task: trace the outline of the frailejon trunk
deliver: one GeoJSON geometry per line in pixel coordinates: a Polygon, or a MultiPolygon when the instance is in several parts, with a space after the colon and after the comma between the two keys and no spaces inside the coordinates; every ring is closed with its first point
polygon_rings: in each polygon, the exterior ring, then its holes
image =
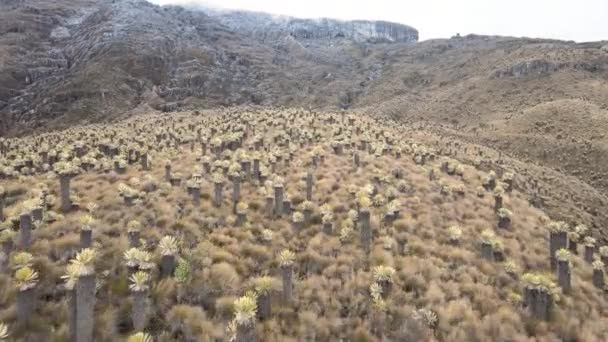
{"type": "Polygon", "coordinates": [[[169,166],[165,166],[165,180],[168,182],[170,182],[171,178],[171,167],[169,166]]]}
{"type": "Polygon", "coordinates": [[[559,249],[567,247],[567,233],[560,231],[558,232],[550,232],[550,255],[551,269],[554,270],[556,269],[557,262],[555,254],[559,249]]]}
{"type": "Polygon", "coordinates": [[[237,217],[236,224],[237,227],[241,227],[245,224],[246,220],[246,214],[244,213],[237,213],[237,217]]]}
{"type": "Polygon", "coordinates": [[[8,257],[12,251],[14,246],[12,238],[2,242],[2,252],[8,257]]]}
{"type": "Polygon", "coordinates": [[[361,232],[361,243],[365,251],[369,251],[372,239],[372,233],[370,225],[370,212],[366,210],[361,210],[359,217],[359,220],[361,232]]]}
{"type": "Polygon", "coordinates": [[[270,218],[271,217],[272,217],[274,205],[274,201],[273,198],[267,196],[265,204],[265,208],[266,216],[270,218]]]}
{"type": "Polygon", "coordinates": [[[143,170],[149,170],[150,168],[148,160],[148,155],[147,153],[143,153],[141,157],[141,166],[143,170]]]}
{"type": "Polygon", "coordinates": [[[306,199],[309,201],[313,200],[312,199],[313,180],[313,176],[311,171],[307,172],[306,181],[306,199]]]}
{"type": "Polygon", "coordinates": [[[29,322],[34,314],[36,301],[35,294],[35,288],[29,288],[25,290],[17,290],[17,318],[20,323],[25,324],[29,322]]]}
{"type": "Polygon", "coordinates": [[[88,229],[82,229],[80,232],[80,247],[81,249],[90,248],[92,245],[92,230],[88,229]]]}
{"type": "Polygon", "coordinates": [[[93,274],[79,277],[76,283],[76,311],[77,315],[76,322],[76,342],[93,342],[94,313],[95,299],[95,275],[93,274]]]}
{"type": "Polygon", "coordinates": [[[304,219],[304,224],[305,226],[309,226],[311,222],[312,215],[312,211],[308,209],[306,209],[303,211],[304,219]]]}
{"type": "Polygon", "coordinates": [[[271,297],[269,292],[265,292],[258,295],[257,299],[257,303],[258,307],[257,315],[260,320],[264,320],[270,317],[271,313],[271,297]]]}
{"type": "Polygon", "coordinates": [[[128,231],[128,235],[129,245],[130,248],[138,248],[140,245],[140,232],[135,230],[131,231],[128,231]]]}
{"type": "Polygon", "coordinates": [[[258,159],[254,159],[253,162],[253,175],[252,175],[254,179],[259,179],[260,173],[260,160],[258,159]]]}
{"type": "Polygon", "coordinates": [[[32,210],[32,220],[35,222],[42,221],[43,217],[43,211],[42,207],[38,207],[32,210]]]}
{"type": "Polygon", "coordinates": [[[31,236],[32,222],[30,214],[20,214],[20,242],[19,244],[21,248],[26,249],[30,248],[31,242],[31,236]]]}
{"type": "Polygon", "coordinates": [[[134,331],[144,331],[147,323],[147,291],[133,291],[132,294],[133,298],[132,319],[134,331]]]}
{"type": "Polygon", "coordinates": [[[201,193],[201,189],[199,187],[195,187],[193,188],[192,189],[192,193],[193,203],[196,207],[200,206],[201,193]]]}
{"type": "Polygon", "coordinates": [[[503,200],[502,196],[495,196],[495,203],[494,208],[495,212],[498,212],[503,206],[503,200]]]}
{"type": "Polygon", "coordinates": [[[534,291],[535,295],[533,295],[533,312],[535,317],[540,320],[548,320],[550,316],[550,313],[553,301],[552,296],[549,292],[543,289],[544,290],[538,290],[534,291]]]}
{"type": "Polygon", "coordinates": [[[481,247],[481,253],[483,258],[489,261],[493,261],[494,259],[494,254],[492,248],[492,244],[488,242],[482,242],[481,247]]]}
{"type": "Polygon", "coordinates": [[[67,212],[71,210],[72,206],[71,200],[70,197],[70,177],[68,176],[64,175],[60,176],[60,187],[61,207],[63,212],[67,212]]]}
{"type": "Polygon", "coordinates": [[[280,217],[282,216],[283,212],[283,200],[284,188],[282,187],[276,187],[274,188],[275,196],[275,216],[280,217]]]}
{"type": "Polygon", "coordinates": [[[4,209],[4,201],[5,201],[3,197],[2,196],[4,195],[0,195],[0,221],[4,221],[5,219],[3,211],[4,209]]]}
{"type": "Polygon", "coordinates": [[[568,243],[568,249],[572,254],[577,255],[578,255],[578,243],[575,241],[569,240],[568,243]]]}
{"type": "Polygon", "coordinates": [[[595,247],[590,245],[585,245],[584,248],[584,260],[589,263],[592,263],[594,260],[594,253],[595,247]]]}
{"type": "Polygon", "coordinates": [[[223,200],[223,196],[222,192],[223,188],[223,184],[221,183],[215,183],[214,190],[214,204],[216,207],[220,207],[223,200]]]}
{"type": "Polygon", "coordinates": [[[571,279],[570,266],[569,261],[559,260],[557,262],[558,282],[564,293],[569,293],[571,289],[571,279]]]}
{"type": "Polygon", "coordinates": [[[330,235],[332,234],[333,226],[331,222],[328,222],[323,224],[323,232],[328,235],[330,235]]]}
{"type": "Polygon", "coordinates": [[[76,289],[72,289],[67,291],[68,301],[68,309],[69,331],[69,342],[76,341],[77,317],[76,289]]]}
{"type": "Polygon", "coordinates": [[[604,289],[605,284],[604,279],[604,274],[603,270],[599,269],[594,269],[593,272],[593,276],[592,278],[594,286],[595,286],[600,289],[604,289]]]}
{"type": "Polygon", "coordinates": [[[255,334],[255,328],[252,322],[249,324],[238,324],[236,328],[236,335],[235,342],[254,342],[256,341],[255,334]]]}
{"type": "Polygon", "coordinates": [[[240,177],[233,177],[233,189],[232,198],[234,205],[235,203],[234,207],[236,208],[236,203],[238,203],[240,199],[241,180],[240,177]]]}
{"type": "Polygon", "coordinates": [[[172,276],[175,269],[176,264],[175,257],[174,255],[163,255],[161,258],[161,277],[168,277],[172,276]]]}
{"type": "Polygon", "coordinates": [[[282,293],[283,297],[283,301],[286,303],[290,302],[292,297],[292,266],[283,266],[281,269],[282,273],[283,287],[283,291],[282,293]]]}

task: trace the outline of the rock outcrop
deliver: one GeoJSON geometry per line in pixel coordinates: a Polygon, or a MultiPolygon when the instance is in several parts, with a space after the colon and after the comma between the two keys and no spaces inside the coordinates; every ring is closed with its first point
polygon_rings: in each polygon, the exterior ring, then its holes
{"type": "Polygon", "coordinates": [[[287,34],[297,39],[338,39],[342,38],[349,39],[359,42],[404,42],[409,43],[418,41],[418,32],[415,28],[401,24],[383,21],[366,21],[362,20],[346,21],[325,18],[319,19],[301,19],[285,16],[279,16],[262,13],[242,11],[225,11],[206,8],[200,9],[232,29],[251,35],[263,41],[280,39],[287,34]]]}

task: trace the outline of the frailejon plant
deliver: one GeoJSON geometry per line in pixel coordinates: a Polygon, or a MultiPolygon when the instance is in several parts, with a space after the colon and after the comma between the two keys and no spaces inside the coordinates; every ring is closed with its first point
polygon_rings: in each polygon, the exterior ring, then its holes
{"type": "Polygon", "coordinates": [[[14,279],[17,289],[17,319],[22,324],[26,324],[31,321],[33,315],[36,308],[36,300],[35,289],[39,280],[38,272],[37,272],[28,266],[18,268],[14,275],[14,279]]]}
{"type": "Polygon", "coordinates": [[[162,238],[159,243],[159,249],[161,254],[160,269],[161,277],[165,277],[173,275],[176,265],[176,257],[179,251],[179,245],[177,240],[175,237],[166,235],[162,238]]]}
{"type": "Polygon", "coordinates": [[[605,264],[600,260],[595,260],[592,264],[593,272],[592,281],[594,286],[595,286],[600,289],[604,289],[605,287],[604,274],[604,270],[605,264]]]}
{"type": "Polygon", "coordinates": [[[261,276],[263,277],[258,277],[253,280],[254,288],[257,295],[257,307],[258,309],[257,314],[259,319],[263,320],[268,319],[271,315],[272,310],[271,307],[271,297],[272,293],[276,288],[276,281],[274,278],[267,276],[261,276]]]}
{"type": "Polygon", "coordinates": [[[524,304],[529,310],[533,317],[540,320],[549,320],[553,306],[557,296],[556,286],[550,278],[544,274],[532,273],[526,273],[521,277],[524,288],[524,293],[523,300],[524,304]]]}
{"type": "Polygon", "coordinates": [[[127,232],[129,243],[130,248],[138,248],[140,245],[140,237],[141,223],[136,220],[132,220],[127,223],[127,232]]]}
{"type": "Polygon", "coordinates": [[[71,262],[75,266],[78,278],[75,285],[76,297],[76,341],[93,342],[94,313],[94,309],[96,298],[96,287],[95,270],[94,265],[97,255],[96,251],[90,248],[86,248],[79,252],[71,262]]]}
{"type": "Polygon", "coordinates": [[[381,265],[374,267],[372,271],[375,282],[379,284],[382,289],[382,294],[385,299],[390,293],[396,272],[395,269],[389,266],[381,265]]]}
{"type": "Polygon", "coordinates": [[[284,302],[287,303],[291,302],[292,298],[292,292],[293,286],[292,282],[293,272],[293,268],[295,260],[295,254],[291,251],[286,249],[281,252],[279,256],[279,263],[282,273],[283,289],[282,293],[284,302]]]}
{"type": "Polygon", "coordinates": [[[234,303],[234,318],[232,322],[235,330],[235,342],[256,342],[255,333],[255,321],[257,310],[257,301],[255,292],[251,292],[242,297],[238,298],[234,303]]]}
{"type": "Polygon", "coordinates": [[[595,247],[596,241],[593,237],[588,236],[584,238],[584,260],[588,263],[593,263],[595,259],[594,258],[595,247]]]}
{"type": "Polygon", "coordinates": [[[139,271],[129,276],[130,283],[129,288],[131,291],[133,299],[133,304],[131,316],[135,331],[140,331],[144,330],[147,324],[148,301],[147,297],[150,284],[150,277],[149,273],[143,271],[139,271]]]}
{"type": "Polygon", "coordinates": [[[571,256],[570,252],[566,249],[562,248],[556,252],[557,266],[557,274],[559,286],[561,287],[563,293],[569,294],[571,290],[571,264],[570,260],[571,256]]]}
{"type": "Polygon", "coordinates": [[[93,227],[95,226],[96,222],[92,215],[88,214],[88,215],[81,216],[80,221],[81,226],[80,233],[80,249],[90,248],[92,245],[92,239],[93,227]]]}
{"type": "Polygon", "coordinates": [[[567,248],[567,232],[568,228],[566,223],[562,222],[551,222],[548,227],[550,234],[550,255],[551,269],[555,271],[557,264],[557,260],[555,254],[557,251],[563,248],[567,248]]]}
{"type": "Polygon", "coordinates": [[[146,333],[142,332],[138,332],[138,333],[133,334],[128,337],[127,342],[154,342],[154,340],[152,336],[146,333]]]}

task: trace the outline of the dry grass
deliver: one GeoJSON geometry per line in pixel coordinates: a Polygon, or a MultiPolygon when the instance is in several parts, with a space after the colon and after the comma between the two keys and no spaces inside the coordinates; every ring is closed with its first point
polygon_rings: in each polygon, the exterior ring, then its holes
{"type": "MultiPolygon", "coordinates": [[[[592,268],[579,256],[572,257],[572,293],[560,295],[547,322],[535,320],[523,306],[521,275],[528,272],[550,272],[547,214],[531,206],[518,188],[503,195],[503,205],[512,212],[510,229],[499,229],[492,191],[479,198],[477,191],[489,173],[463,162],[460,176],[438,171],[433,181],[428,177],[431,169],[439,170],[444,159],[433,146],[415,138],[408,127],[363,117],[292,110],[214,113],[204,117],[186,113],[169,116],[138,117],[114,125],[78,127],[68,131],[15,140],[10,154],[19,157],[38,152],[37,138],[72,154],[75,140],[81,140],[100,166],[108,158],[98,151],[97,143],[114,135],[122,153],[140,140],[152,157],[152,170],[144,171],[138,163],[128,165],[124,173],[97,168],[72,178],[72,195],[78,198],[79,207],[36,229],[29,252],[35,256],[34,268],[40,273],[37,296],[38,307],[33,325],[23,330],[15,320],[15,292],[9,272],[0,274],[0,282],[7,290],[0,298],[0,320],[14,328],[14,339],[22,341],[43,336],[43,340],[58,340],[67,334],[66,308],[60,277],[79,247],[80,219],[88,202],[96,203],[93,245],[100,254],[95,265],[100,286],[95,309],[95,334],[100,341],[115,341],[132,333],[130,317],[131,304],[123,253],[128,249],[127,226],[132,219],[141,222],[142,249],[152,252],[155,265],[161,261],[157,243],[165,235],[175,236],[180,242],[180,256],[191,266],[188,279],[161,279],[155,269],[150,294],[151,305],[147,331],[165,341],[224,341],[233,335],[230,325],[234,300],[251,291],[253,278],[267,275],[281,280],[283,270],[277,256],[287,248],[297,255],[293,267],[293,296],[288,303],[282,302],[281,290],[271,290],[272,316],[254,325],[259,341],[293,341],[309,338],[324,341],[360,341],[388,339],[402,341],[438,340],[443,341],[544,341],[563,340],[600,341],[608,339],[608,302],[603,292],[591,283],[592,268]],[[236,228],[232,199],[232,182],[226,178],[221,208],[214,207],[211,174],[202,172],[201,147],[197,141],[192,151],[189,140],[197,140],[198,130],[205,139],[212,138],[212,128],[222,132],[237,132],[249,125],[249,134],[240,147],[253,157],[255,136],[263,137],[261,165],[270,169],[271,159],[279,155],[274,176],[282,176],[286,196],[297,211],[306,198],[305,176],[308,169],[314,173],[312,221],[296,232],[287,213],[278,219],[266,216],[264,185],[251,177],[243,177],[239,201],[249,204],[246,224],[236,228]],[[373,188],[370,209],[373,238],[369,253],[364,250],[360,237],[360,222],[347,235],[349,216],[358,211],[361,195],[350,193],[353,186],[357,192],[373,188]],[[375,301],[370,293],[375,265],[391,266],[395,271],[390,288],[381,301],[375,301]],[[480,249],[482,231],[493,230],[508,262],[483,260],[480,249]],[[378,154],[345,146],[342,155],[335,155],[331,144],[338,140],[359,145],[362,137],[375,144],[378,154]],[[185,186],[191,174],[200,175],[201,205],[195,206],[185,186]],[[117,191],[121,183],[143,192],[133,206],[127,206],[117,191]],[[179,187],[164,182],[165,160],[170,160],[173,172],[184,176],[179,187]],[[333,213],[333,233],[323,234],[321,207],[326,204],[333,213]],[[399,217],[385,221],[390,196],[395,196],[399,217]],[[166,138],[156,142],[158,132],[181,138],[183,143],[165,148],[166,138]],[[456,243],[452,240],[451,226],[459,226],[462,234],[456,243]],[[360,153],[361,166],[355,169],[351,153],[360,153]],[[312,166],[313,151],[321,151],[318,166],[312,166]],[[415,162],[415,157],[425,154],[428,159],[423,165],[415,162]],[[383,156],[379,149],[386,140],[390,149],[383,156]],[[401,180],[394,177],[393,169],[403,169],[401,180]],[[271,242],[264,238],[263,230],[272,231],[271,242]],[[517,272],[507,272],[513,264],[517,272]],[[294,156],[286,163],[290,151],[294,156]]],[[[60,213],[59,179],[51,172],[36,172],[29,177],[22,174],[1,181],[8,194],[7,222],[16,218],[18,206],[46,185],[57,201],[48,209],[60,213]]],[[[3,163],[13,165],[15,160],[4,156],[3,163]]],[[[225,153],[229,161],[239,153],[225,153]]],[[[216,158],[208,144],[207,155],[216,158]]]]}

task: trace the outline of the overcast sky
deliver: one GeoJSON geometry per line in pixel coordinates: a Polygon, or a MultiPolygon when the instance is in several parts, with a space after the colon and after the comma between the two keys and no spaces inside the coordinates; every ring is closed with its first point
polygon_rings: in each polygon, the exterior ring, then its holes
{"type": "Polygon", "coordinates": [[[394,21],[410,25],[419,30],[421,40],[436,38],[447,38],[457,33],[464,35],[469,33],[550,38],[580,41],[608,40],[608,0],[419,0],[376,0],[372,1],[338,0],[148,0],[157,4],[177,4],[200,3],[217,7],[253,10],[307,18],[324,17],[344,19],[361,19],[394,21]]]}

